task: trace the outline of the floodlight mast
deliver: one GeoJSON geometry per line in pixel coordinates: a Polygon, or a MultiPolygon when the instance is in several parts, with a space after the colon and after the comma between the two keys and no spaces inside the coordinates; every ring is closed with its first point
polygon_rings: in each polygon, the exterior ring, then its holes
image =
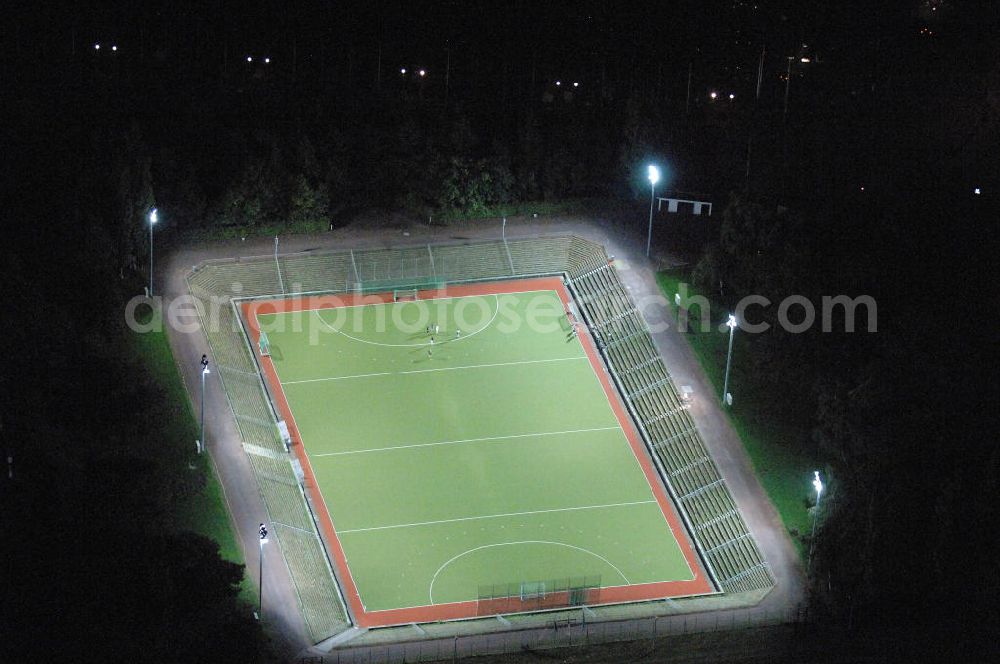
{"type": "Polygon", "coordinates": [[[821,496],[824,486],[817,469],[814,473],[814,478],[812,482],[814,488],[816,492],[816,502],[814,510],[814,519],[810,544],[809,556],[807,564],[807,571],[811,566],[811,561],[814,549],[816,526],[818,518],[821,496]]]}
{"type": "Polygon", "coordinates": [[[199,443],[199,451],[206,449],[205,432],[205,384],[206,376],[210,373],[208,360],[206,355],[203,355],[201,361],[201,421],[201,429],[199,443]]]}
{"type": "Polygon", "coordinates": [[[648,230],[646,255],[648,259],[651,252],[651,240],[653,213],[653,207],[655,199],[655,186],[660,178],[660,170],[654,165],[650,164],[648,167],[648,173],[647,177],[651,184],[651,195],[648,230]]]}
{"type": "Polygon", "coordinates": [[[149,228],[150,236],[149,247],[150,255],[149,278],[149,296],[152,297],[154,293],[153,292],[153,225],[158,221],[157,208],[153,207],[149,214],[149,228]]]}
{"type": "Polygon", "coordinates": [[[729,339],[726,368],[722,398],[724,404],[728,404],[728,387],[730,372],[733,346],[734,330],[737,326],[737,320],[735,316],[730,314],[726,323],[729,328],[729,339]]]}
{"type": "Polygon", "coordinates": [[[263,545],[268,542],[268,531],[264,523],[259,523],[259,586],[258,609],[259,620],[262,620],[262,613],[263,565],[263,545]]]}

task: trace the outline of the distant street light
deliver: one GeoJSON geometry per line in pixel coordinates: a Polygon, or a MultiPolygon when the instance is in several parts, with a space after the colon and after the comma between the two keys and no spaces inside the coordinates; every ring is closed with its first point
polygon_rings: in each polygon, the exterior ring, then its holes
{"type": "Polygon", "coordinates": [[[271,61],[269,57],[265,57],[264,62],[265,64],[269,64],[271,61]]]}
{"type": "Polygon", "coordinates": [[[713,91],[709,95],[712,100],[716,99],[718,95],[717,92],[713,91]]]}
{"type": "Polygon", "coordinates": [[[247,56],[246,61],[249,63],[253,62],[252,61],[252,56],[247,56]]]}
{"type": "Polygon", "coordinates": [[[111,50],[116,52],[118,49],[116,45],[113,45],[111,50]]]}
{"type": "Polygon", "coordinates": [[[736,95],[734,93],[730,93],[728,96],[728,97],[730,100],[734,100],[736,95]]]}
{"type": "Polygon", "coordinates": [[[99,43],[97,43],[94,45],[94,49],[96,50],[100,50],[101,47],[99,43]]]}
{"type": "Polygon", "coordinates": [[[206,376],[210,373],[209,366],[209,362],[206,355],[202,354],[201,365],[202,368],[201,375],[201,431],[200,436],[199,451],[207,449],[205,439],[205,384],[206,376]]]}
{"type": "Polygon", "coordinates": [[[418,73],[420,77],[424,77],[426,75],[426,71],[423,69],[422,69],[418,71],[418,73]]]}
{"type": "Polygon", "coordinates": [[[578,82],[574,82],[573,85],[573,87],[579,87],[579,83],[578,82]]]}
{"type": "Polygon", "coordinates": [[[734,331],[737,326],[737,321],[735,316],[730,314],[726,324],[730,329],[726,368],[722,398],[724,403],[729,405],[729,397],[728,386],[730,373],[734,334],[734,331]]]}
{"type": "Polygon", "coordinates": [[[153,292],[153,225],[158,221],[157,208],[153,207],[149,214],[149,229],[150,235],[149,248],[150,256],[149,277],[150,281],[149,288],[149,296],[152,297],[154,293],[153,292]]]}
{"type": "Polygon", "coordinates": [[[653,206],[655,199],[655,184],[660,180],[660,174],[659,170],[656,166],[652,164],[648,166],[648,178],[651,184],[651,198],[649,216],[646,257],[649,258],[651,251],[651,240],[653,213],[653,206]]]}
{"type": "Polygon", "coordinates": [[[556,87],[561,86],[561,81],[558,81],[558,79],[555,83],[556,87]]]}
{"type": "Polygon", "coordinates": [[[258,603],[259,619],[262,620],[262,596],[263,582],[262,578],[263,568],[263,545],[268,542],[268,531],[264,523],[260,523],[259,528],[259,599],[258,603]]]}
{"type": "Polygon", "coordinates": [[[402,68],[401,67],[400,72],[404,76],[407,72],[406,68],[402,68]]]}

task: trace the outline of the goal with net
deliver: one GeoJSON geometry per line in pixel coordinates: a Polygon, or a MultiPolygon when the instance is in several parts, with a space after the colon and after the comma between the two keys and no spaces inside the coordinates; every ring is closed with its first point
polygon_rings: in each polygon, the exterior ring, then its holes
{"type": "Polygon", "coordinates": [[[402,301],[418,301],[418,290],[413,288],[409,288],[407,289],[395,289],[393,292],[393,301],[397,302],[402,301]]]}
{"type": "Polygon", "coordinates": [[[259,345],[260,355],[263,357],[270,356],[270,352],[269,341],[266,332],[261,331],[259,338],[259,345]]]}

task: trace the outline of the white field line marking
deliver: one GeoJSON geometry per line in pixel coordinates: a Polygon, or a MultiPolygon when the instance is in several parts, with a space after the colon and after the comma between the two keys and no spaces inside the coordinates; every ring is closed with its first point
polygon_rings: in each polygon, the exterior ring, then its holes
{"type": "MultiPolygon", "coordinates": [[[[309,310],[316,314],[322,324],[329,329],[350,339],[362,343],[385,347],[421,347],[431,345],[430,342],[424,342],[401,344],[393,344],[373,341],[356,337],[332,326],[321,316],[322,309],[309,310]]],[[[459,341],[473,336],[489,328],[496,318],[499,312],[499,295],[494,295],[495,301],[495,310],[490,320],[480,328],[451,341],[459,341]]],[[[465,296],[468,297],[482,297],[480,296],[465,296]]],[[[387,306],[383,304],[380,306],[387,306]]]]}
{"type": "Polygon", "coordinates": [[[540,510],[511,513],[496,514],[421,522],[345,530],[338,531],[342,534],[376,531],[391,529],[412,527],[486,519],[491,519],[508,517],[573,511],[632,506],[645,504],[656,503],[655,499],[620,503],[540,510]]]}
{"type": "MultiPolygon", "coordinates": [[[[312,309],[304,309],[290,312],[284,311],[266,312],[260,315],[267,316],[278,316],[304,312],[323,311],[333,309],[348,309],[370,307],[385,307],[400,304],[397,302],[371,302],[362,304],[350,305],[322,306],[312,309]]],[[[441,300],[452,300],[479,297],[485,298],[491,295],[497,296],[502,295],[515,295],[539,293],[550,293],[555,294],[558,298],[558,293],[552,289],[532,289],[534,290],[517,291],[513,291],[501,293],[491,293],[479,295],[473,294],[436,297],[421,299],[416,302],[429,303],[441,300]]],[[[289,299],[283,296],[274,299],[289,299]]]]}
{"type": "Polygon", "coordinates": [[[287,385],[309,383],[331,381],[347,379],[358,378],[381,376],[391,375],[391,372],[382,372],[378,373],[342,376],[336,377],[326,377],[322,378],[287,381],[280,383],[283,385],[287,385]]]}
{"type": "Polygon", "coordinates": [[[395,450],[467,443],[507,440],[521,438],[537,437],[600,431],[620,430],[619,426],[571,430],[521,434],[479,438],[464,439],[417,444],[411,444],[380,448],[374,448],[328,453],[309,454],[310,458],[337,456],[389,451],[395,450]]]}
{"type": "Polygon", "coordinates": [[[589,554],[603,561],[616,571],[620,575],[627,585],[632,585],[628,578],[618,567],[602,556],[587,549],[577,546],[560,542],[537,540],[530,540],[526,541],[521,541],[507,542],[485,545],[473,548],[457,555],[445,562],[434,574],[431,581],[429,589],[429,597],[431,606],[435,603],[433,599],[433,587],[437,577],[443,569],[456,560],[468,554],[484,549],[496,547],[527,544],[543,544],[567,547],[576,550],[589,554]]]}
{"type": "Polygon", "coordinates": [[[485,368],[489,367],[510,366],[541,363],[546,363],[587,359],[586,355],[563,358],[555,358],[508,362],[461,366],[414,370],[402,371],[398,374],[414,374],[430,372],[485,368]]]}
{"type": "MultiPolygon", "coordinates": [[[[645,443],[641,444],[638,452],[633,449],[624,427],[618,418],[614,403],[617,399],[623,408],[627,407],[627,397],[617,388],[609,372],[608,379],[612,389],[612,395],[607,394],[604,389],[604,385],[598,372],[606,369],[601,365],[591,373],[607,403],[619,424],[619,428],[625,441],[630,454],[635,462],[639,472],[643,477],[649,490],[656,497],[656,487],[653,483],[658,483],[665,495],[670,506],[678,510],[683,508],[672,499],[665,485],[654,470],[655,477],[651,479],[646,474],[639,456],[648,453],[645,443]]],[[[692,576],[692,580],[698,578],[698,574],[684,553],[684,541],[693,551],[695,546],[694,541],[683,530],[681,535],[674,531],[667,514],[661,505],[660,512],[664,525],[671,534],[684,562],[692,576]]],[[[641,434],[630,420],[627,425],[632,427],[633,434],[642,440],[641,434]]],[[[582,342],[578,337],[577,341],[582,347],[582,342]]],[[[650,458],[648,463],[656,465],[650,458]]]]}
{"type": "Polygon", "coordinates": [[[420,374],[421,373],[473,369],[531,364],[540,363],[546,363],[587,359],[586,355],[563,358],[550,358],[533,360],[458,366],[393,372],[384,372],[367,374],[340,376],[288,381],[282,382],[282,385],[286,385],[329,381],[390,375],[420,374]]]}

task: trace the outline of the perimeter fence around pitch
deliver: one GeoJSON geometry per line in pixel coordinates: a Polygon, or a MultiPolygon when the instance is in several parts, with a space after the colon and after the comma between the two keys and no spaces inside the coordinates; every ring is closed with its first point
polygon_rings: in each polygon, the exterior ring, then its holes
{"type": "MultiPolygon", "coordinates": [[[[321,656],[301,658],[300,663],[311,662],[315,664],[408,664],[420,662],[456,661],[471,657],[539,652],[562,648],[572,648],[637,641],[647,642],[646,654],[659,648],[676,648],[676,640],[667,640],[679,636],[756,630],[785,626],[793,632],[801,631],[810,618],[804,606],[783,610],[767,610],[756,606],[745,609],[652,617],[641,619],[606,621],[595,620],[595,612],[586,608],[551,615],[543,626],[525,629],[512,625],[493,632],[356,647],[347,645],[321,656]]],[[[697,642],[698,658],[704,658],[705,643],[697,642]]],[[[616,657],[617,661],[630,661],[629,653],[621,652],[616,657]]],[[[541,659],[554,659],[554,655],[540,654],[541,659]]]]}
{"type": "Polygon", "coordinates": [[[336,570],[321,539],[314,510],[305,491],[303,474],[278,432],[278,416],[242,323],[238,302],[249,299],[425,287],[439,288],[449,284],[556,275],[566,278],[578,310],[597,339],[602,356],[634,420],[714,582],[724,593],[746,593],[769,589],[774,580],[727,487],[693,423],[639,313],[600,245],[572,235],[513,240],[346,251],[325,251],[203,262],[188,275],[189,292],[202,301],[201,318],[231,409],[287,566],[311,638],[317,643],[348,628],[353,621],[340,594],[336,570]]]}

